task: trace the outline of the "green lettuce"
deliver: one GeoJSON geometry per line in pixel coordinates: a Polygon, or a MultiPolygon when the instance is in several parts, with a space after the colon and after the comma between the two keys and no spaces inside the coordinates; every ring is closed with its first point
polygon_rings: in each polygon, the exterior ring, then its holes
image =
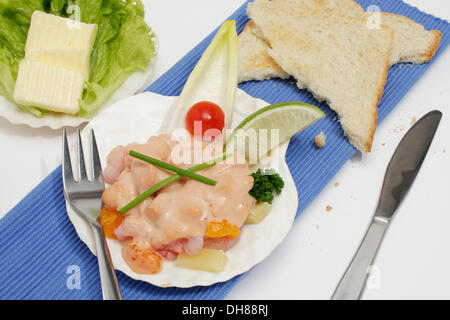
{"type": "MultiPolygon", "coordinates": [[[[24,49],[32,12],[39,10],[63,17],[74,18],[78,16],[82,22],[98,24],[98,30],[91,57],[90,79],[86,84],[80,104],[80,111],[78,115],[85,117],[91,117],[123,83],[131,74],[139,70],[145,71],[149,62],[157,54],[151,28],[144,22],[144,6],[140,0],[3,0],[0,4],[0,94],[13,102],[13,95],[19,62],[24,58],[24,49]]],[[[33,107],[17,106],[39,117],[44,116],[49,112],[33,107]]]]}

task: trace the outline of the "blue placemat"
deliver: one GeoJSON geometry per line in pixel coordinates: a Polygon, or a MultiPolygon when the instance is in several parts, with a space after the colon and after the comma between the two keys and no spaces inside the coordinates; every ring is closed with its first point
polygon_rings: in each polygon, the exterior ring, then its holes
{"type": "MultiPolygon", "coordinates": [[[[79,239],[65,212],[65,203],[62,190],[61,169],[60,166],[41,183],[0,221],[0,299],[102,299],[96,259],[79,239]]],[[[299,190],[299,215],[332,178],[343,164],[354,154],[355,150],[346,140],[338,123],[332,119],[336,116],[325,104],[318,105],[326,112],[327,118],[297,135],[291,141],[287,154],[287,161],[299,190]],[[317,151],[313,145],[313,138],[320,128],[327,134],[327,147],[317,151]]],[[[207,287],[198,287],[187,289],[168,288],[162,289],[143,282],[133,280],[118,271],[118,279],[125,299],[222,299],[242,276],[236,277],[230,281],[207,287]]],[[[383,97],[379,107],[379,122],[381,122],[428,68],[431,64],[419,65],[400,64],[391,68],[383,97]]],[[[179,95],[190,72],[213,37],[216,31],[199,44],[172,68],[154,83],[148,90],[165,95],[179,95]]],[[[307,92],[298,90],[293,82],[276,79],[262,82],[247,82],[239,87],[252,95],[272,103],[290,100],[297,100],[314,104],[318,104],[307,92]]],[[[450,41],[450,23],[425,14],[399,0],[372,1],[360,0],[359,2],[365,9],[372,5],[378,5],[382,11],[402,14],[422,24],[428,29],[439,29],[443,34],[440,48],[435,59],[445,50],[450,41]]],[[[236,20],[239,33],[247,22],[246,3],[229,18],[236,20]]]]}

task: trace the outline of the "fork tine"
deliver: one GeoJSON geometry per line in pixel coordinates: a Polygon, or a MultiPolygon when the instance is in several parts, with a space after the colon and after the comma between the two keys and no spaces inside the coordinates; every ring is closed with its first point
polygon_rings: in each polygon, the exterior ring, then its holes
{"type": "Polygon", "coordinates": [[[98,180],[99,180],[100,176],[101,176],[102,170],[100,159],[97,146],[95,134],[93,129],[91,129],[91,138],[92,156],[92,160],[93,180],[94,182],[98,180]]]}
{"type": "Polygon", "coordinates": [[[86,180],[87,180],[87,176],[86,171],[85,161],[82,143],[80,130],[78,127],[77,131],[78,137],[78,154],[79,166],[78,170],[79,174],[79,181],[86,180]]]}
{"type": "Polygon", "coordinates": [[[68,182],[69,181],[74,181],[73,173],[72,168],[70,154],[67,138],[66,130],[64,127],[63,132],[63,151],[62,168],[64,181],[68,182]]]}

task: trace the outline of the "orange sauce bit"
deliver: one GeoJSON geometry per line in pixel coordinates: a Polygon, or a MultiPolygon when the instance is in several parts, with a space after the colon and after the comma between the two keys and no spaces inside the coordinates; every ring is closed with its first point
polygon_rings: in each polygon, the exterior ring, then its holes
{"type": "Polygon", "coordinates": [[[124,219],[125,218],[121,215],[115,210],[110,209],[106,207],[104,207],[101,211],[99,219],[100,223],[102,226],[106,237],[112,239],[117,239],[117,238],[114,232],[115,229],[120,226],[120,225],[124,219]]]}
{"type": "Polygon", "coordinates": [[[231,238],[235,238],[239,237],[240,233],[240,228],[237,226],[230,223],[226,220],[221,220],[223,221],[211,221],[208,226],[207,231],[205,234],[205,237],[212,238],[219,238],[224,237],[231,238]]]}

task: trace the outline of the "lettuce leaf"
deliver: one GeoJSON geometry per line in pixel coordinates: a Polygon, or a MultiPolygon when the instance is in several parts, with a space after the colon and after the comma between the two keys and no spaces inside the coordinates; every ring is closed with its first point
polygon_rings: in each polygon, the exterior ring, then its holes
{"type": "Polygon", "coordinates": [[[167,117],[161,127],[164,132],[171,132],[176,129],[185,127],[185,120],[186,114],[191,106],[200,101],[207,100],[213,102],[221,107],[225,115],[225,128],[230,128],[234,106],[238,81],[238,38],[236,30],[236,24],[234,20],[229,20],[224,22],[204,52],[189,76],[181,93],[177,103],[172,108],[170,112],[174,117],[167,117]]]}
{"type": "MultiPolygon", "coordinates": [[[[86,84],[80,104],[80,111],[78,115],[85,117],[91,117],[123,83],[131,74],[139,70],[145,71],[149,62],[157,54],[151,28],[144,22],[144,7],[141,0],[5,0],[0,3],[0,94],[13,102],[13,95],[19,62],[24,58],[24,47],[32,13],[36,10],[40,10],[60,16],[74,18],[78,16],[82,22],[98,24],[98,31],[91,57],[90,79],[86,84]]],[[[18,106],[38,117],[44,116],[48,112],[39,108],[18,106]]]]}

